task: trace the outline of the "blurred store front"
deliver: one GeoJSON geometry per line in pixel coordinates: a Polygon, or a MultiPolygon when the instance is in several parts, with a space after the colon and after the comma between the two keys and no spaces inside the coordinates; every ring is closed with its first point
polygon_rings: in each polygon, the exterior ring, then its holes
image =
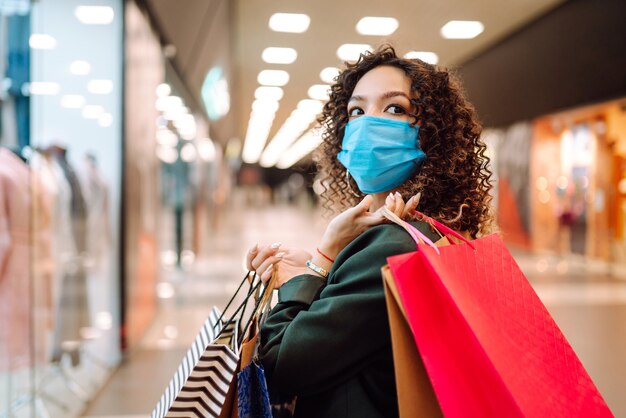
{"type": "Polygon", "coordinates": [[[8,249],[7,268],[2,268],[0,331],[0,416],[39,416],[73,414],[100,388],[120,359],[120,223],[122,147],[123,21],[122,1],[105,0],[97,8],[83,7],[79,1],[61,2],[43,0],[35,2],[22,1],[2,2],[1,15],[3,32],[0,45],[3,76],[2,103],[2,195],[10,200],[2,206],[8,249]]]}

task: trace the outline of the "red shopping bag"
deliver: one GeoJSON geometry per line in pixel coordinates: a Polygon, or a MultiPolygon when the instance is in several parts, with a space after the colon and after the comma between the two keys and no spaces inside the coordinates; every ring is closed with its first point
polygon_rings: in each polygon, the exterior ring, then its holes
{"type": "Polygon", "coordinates": [[[613,417],[611,412],[571,347],[521,271],[498,235],[491,235],[469,242],[443,225],[424,217],[445,234],[451,233],[465,242],[440,248],[420,243],[417,252],[390,257],[388,262],[413,335],[442,411],[445,417],[498,417],[568,417],[613,417]]]}

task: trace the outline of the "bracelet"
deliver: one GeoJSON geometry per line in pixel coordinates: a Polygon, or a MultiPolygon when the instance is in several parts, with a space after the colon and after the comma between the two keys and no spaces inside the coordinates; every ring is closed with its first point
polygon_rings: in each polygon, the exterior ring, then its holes
{"type": "Polygon", "coordinates": [[[326,259],[332,263],[336,262],[335,261],[335,260],[331,258],[322,252],[319,248],[316,248],[317,252],[321,255],[326,259]]]}
{"type": "Polygon", "coordinates": [[[311,260],[307,260],[306,262],[306,266],[310,269],[322,276],[325,279],[327,279],[329,275],[328,271],[327,271],[323,268],[314,264],[311,260]]]}

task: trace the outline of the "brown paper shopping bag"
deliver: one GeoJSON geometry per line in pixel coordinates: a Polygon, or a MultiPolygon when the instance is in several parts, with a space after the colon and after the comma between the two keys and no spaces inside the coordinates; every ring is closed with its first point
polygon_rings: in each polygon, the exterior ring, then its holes
{"type": "Polygon", "coordinates": [[[391,331],[395,373],[399,406],[400,418],[422,417],[426,418],[443,417],[442,413],[407,321],[406,314],[402,307],[396,287],[388,266],[382,269],[387,308],[391,331]]]}

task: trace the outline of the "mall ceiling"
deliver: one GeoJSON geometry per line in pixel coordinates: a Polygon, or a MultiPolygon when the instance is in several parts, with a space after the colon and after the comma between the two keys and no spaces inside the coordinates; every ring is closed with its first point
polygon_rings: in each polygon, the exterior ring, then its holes
{"type": "Polygon", "coordinates": [[[171,0],[147,0],[149,7],[158,19],[166,40],[176,47],[175,63],[190,89],[199,94],[203,79],[215,59],[208,52],[215,39],[215,27],[219,25],[222,16],[230,15],[232,20],[231,31],[235,80],[230,80],[234,117],[235,135],[244,140],[255,90],[258,86],[257,75],[263,69],[281,69],[289,72],[290,77],[270,132],[268,143],[301,99],[307,99],[310,85],[321,84],[320,71],[325,67],[342,65],[336,53],[339,46],[345,43],[360,43],[375,46],[385,41],[391,42],[401,54],[412,50],[436,52],[440,65],[453,66],[460,65],[563,2],[563,0],[516,0],[512,1],[490,0],[396,0],[392,1],[332,0],[187,0],[183,2],[171,0]],[[278,12],[304,13],[310,16],[311,21],[308,30],[302,34],[273,32],[267,25],[271,15],[278,12]],[[357,22],[364,16],[396,17],[400,25],[393,34],[385,37],[359,35],[355,29],[357,22]],[[439,30],[449,20],[478,20],[484,24],[484,31],[474,39],[464,40],[443,39],[439,30]],[[269,46],[294,48],[298,54],[296,62],[286,65],[265,63],[261,57],[262,51],[269,46]]]}

